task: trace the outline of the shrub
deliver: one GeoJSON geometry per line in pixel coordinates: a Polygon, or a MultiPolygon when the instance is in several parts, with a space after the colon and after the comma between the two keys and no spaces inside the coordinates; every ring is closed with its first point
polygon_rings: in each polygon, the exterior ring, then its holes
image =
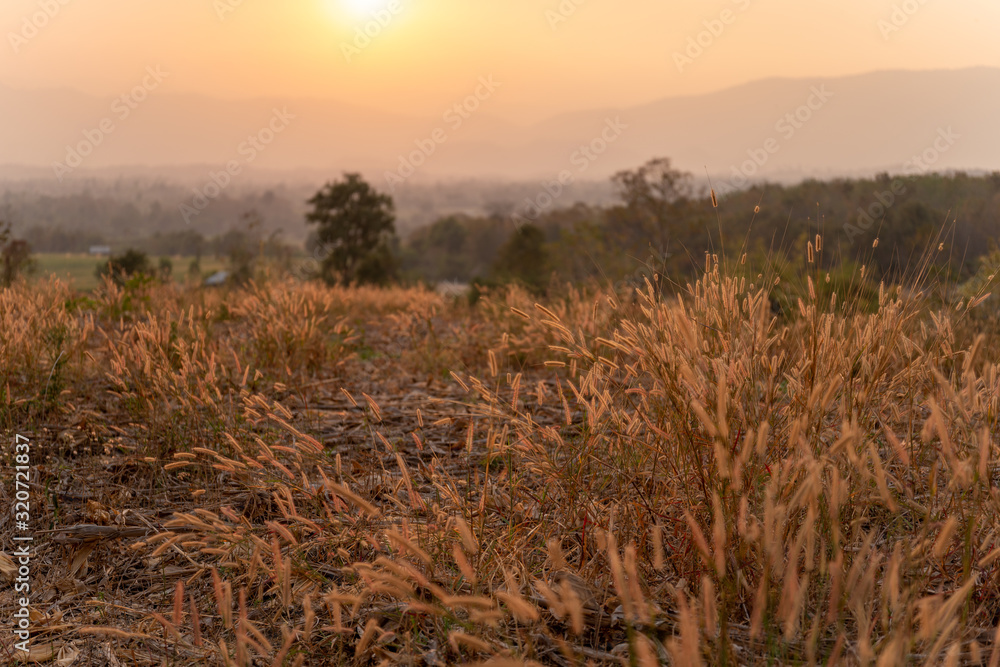
{"type": "Polygon", "coordinates": [[[99,279],[110,278],[117,284],[123,284],[131,278],[138,276],[151,276],[154,271],[146,253],[131,248],[119,255],[114,255],[106,262],[98,266],[95,273],[99,279]]]}

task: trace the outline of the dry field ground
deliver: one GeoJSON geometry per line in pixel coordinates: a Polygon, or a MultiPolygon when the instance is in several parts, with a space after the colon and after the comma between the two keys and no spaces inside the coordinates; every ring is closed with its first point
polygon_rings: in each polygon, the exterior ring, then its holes
{"type": "Polygon", "coordinates": [[[0,291],[0,427],[3,431],[0,662],[37,661],[60,665],[619,664],[990,664],[1000,662],[1000,516],[998,414],[1000,333],[969,301],[944,307],[893,288],[882,288],[877,312],[862,312],[843,294],[832,303],[804,276],[796,312],[776,319],[768,302],[769,275],[733,277],[711,265],[698,283],[670,299],[568,291],[538,303],[518,289],[489,295],[473,307],[421,290],[336,289],[277,280],[221,292],[164,285],[102,286],[85,296],[54,280],[0,291]],[[16,535],[33,534],[30,568],[31,654],[14,652],[16,535]],[[29,467],[30,527],[15,525],[15,466],[29,467]],[[30,439],[30,456],[17,460],[16,436],[30,439]]]}

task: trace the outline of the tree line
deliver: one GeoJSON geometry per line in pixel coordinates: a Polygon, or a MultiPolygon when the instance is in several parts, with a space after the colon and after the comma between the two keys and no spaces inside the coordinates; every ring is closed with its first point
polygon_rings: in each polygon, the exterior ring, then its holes
{"type": "MultiPolygon", "coordinates": [[[[304,249],[283,241],[279,233],[267,233],[266,216],[254,210],[224,232],[208,238],[193,230],[157,233],[135,242],[130,249],[150,255],[225,256],[246,276],[253,257],[266,255],[289,264],[295,256],[315,259],[312,276],[339,283],[443,282],[494,284],[517,282],[539,292],[554,283],[597,281],[608,284],[662,275],[682,284],[704,267],[705,253],[742,262],[745,257],[799,261],[818,234],[823,241],[818,266],[836,270],[863,264],[870,276],[896,283],[913,270],[932,243],[949,249],[948,279],[963,280],[974,275],[982,258],[995,251],[1000,230],[1000,173],[977,175],[958,173],[805,181],[796,185],[762,184],[723,195],[695,183],[693,176],[673,167],[669,159],[659,158],[611,177],[616,203],[604,206],[579,203],[546,208],[497,205],[484,215],[455,214],[443,216],[399,239],[394,198],[379,191],[354,172],[326,184],[308,202],[305,224],[310,233],[304,249]]],[[[80,243],[83,232],[64,232],[67,243],[80,243]]],[[[30,232],[22,241],[37,248],[30,232]]]]}
{"type": "Polygon", "coordinates": [[[886,173],[863,179],[807,180],[797,185],[761,184],[722,196],[707,187],[697,187],[692,176],[673,168],[668,159],[655,159],[633,170],[621,171],[612,178],[619,201],[606,207],[577,205],[540,211],[527,220],[522,217],[449,215],[410,235],[400,252],[401,275],[417,281],[515,279],[541,290],[552,280],[616,282],[634,275],[638,264],[682,282],[703,268],[705,252],[740,262],[744,253],[755,259],[794,261],[805,256],[808,244],[820,234],[824,248],[817,260],[824,269],[864,265],[870,276],[896,283],[916,269],[919,259],[932,243],[947,246],[954,280],[968,278],[976,271],[978,260],[996,250],[1000,229],[1000,173],[975,176],[963,173],[892,177],[886,173]]]}

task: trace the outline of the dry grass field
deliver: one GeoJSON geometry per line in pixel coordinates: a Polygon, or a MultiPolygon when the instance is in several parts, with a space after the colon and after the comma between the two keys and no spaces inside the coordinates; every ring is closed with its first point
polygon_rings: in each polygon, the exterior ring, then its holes
{"type": "MultiPolygon", "coordinates": [[[[849,294],[816,293],[824,276],[805,267],[793,312],[776,318],[767,299],[777,279],[708,261],[698,282],[669,297],[566,290],[539,303],[518,288],[489,294],[474,307],[416,289],[345,289],[276,280],[218,292],[152,284],[121,288],[108,283],[83,296],[55,279],[0,291],[0,427],[4,432],[2,503],[14,507],[15,436],[30,438],[32,660],[62,665],[619,664],[989,664],[1000,663],[1000,439],[1000,331],[975,300],[939,304],[916,278],[913,291],[875,284],[877,310],[857,308],[849,294]]],[[[13,512],[3,512],[0,577],[15,579],[13,512]]],[[[15,664],[14,637],[5,617],[0,637],[3,664],[15,664]]],[[[0,610],[16,609],[13,587],[2,586],[0,610]]]]}

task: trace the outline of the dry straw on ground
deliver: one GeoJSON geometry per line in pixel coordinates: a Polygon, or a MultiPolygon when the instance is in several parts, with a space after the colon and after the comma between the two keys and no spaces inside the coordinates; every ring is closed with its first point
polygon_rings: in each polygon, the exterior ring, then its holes
{"type": "MultiPolygon", "coordinates": [[[[57,282],[0,292],[0,418],[5,431],[32,434],[34,449],[33,520],[37,530],[33,610],[37,659],[64,664],[124,665],[545,664],[998,664],[1000,525],[997,336],[969,309],[937,308],[883,285],[875,313],[852,307],[849,295],[816,294],[823,274],[812,264],[794,317],[775,319],[768,298],[774,275],[729,274],[713,259],[703,277],[681,295],[660,300],[651,287],[634,298],[572,291],[539,305],[518,289],[492,295],[473,309],[421,290],[345,290],[281,281],[225,292],[185,291],[171,286],[105,287],[85,298],[57,282]]],[[[4,660],[12,660],[12,635],[2,630],[4,660]]],[[[0,595],[3,610],[14,608],[9,586],[0,595]]],[[[0,556],[0,575],[10,578],[10,560],[0,556]]]]}

